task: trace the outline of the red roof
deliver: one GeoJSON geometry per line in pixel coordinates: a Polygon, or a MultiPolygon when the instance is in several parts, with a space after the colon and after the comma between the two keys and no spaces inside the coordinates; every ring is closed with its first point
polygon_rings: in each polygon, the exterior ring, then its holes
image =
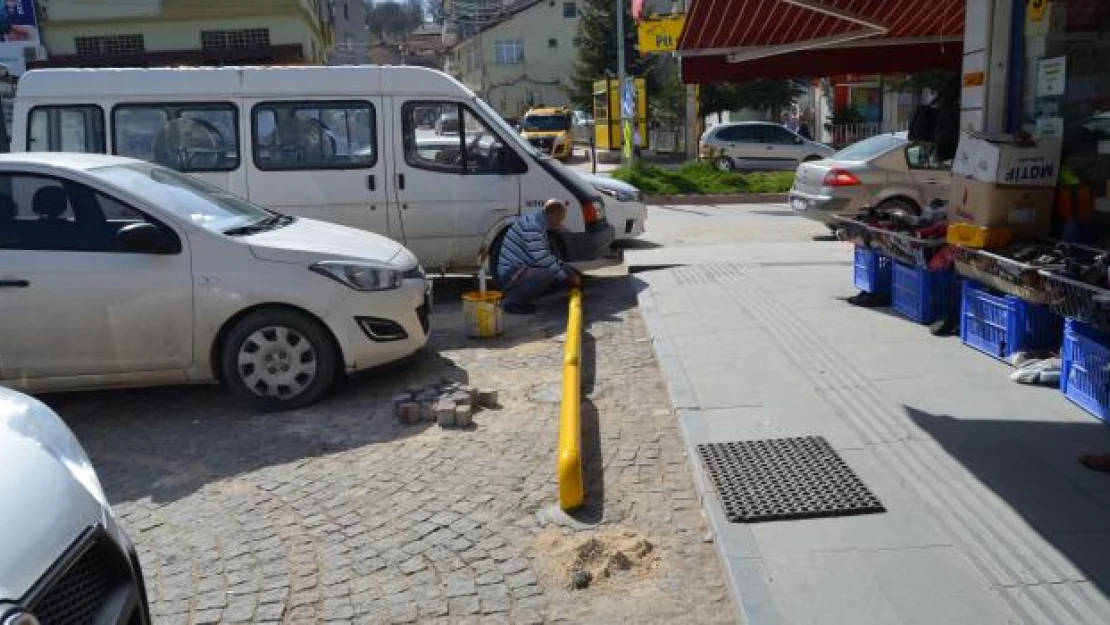
{"type": "Polygon", "coordinates": [[[817,76],[832,73],[882,73],[896,71],[912,72],[933,67],[960,67],[965,0],[692,0],[678,48],[683,57],[683,75],[686,82],[699,83],[756,78],[777,78],[802,75],[817,76]]]}

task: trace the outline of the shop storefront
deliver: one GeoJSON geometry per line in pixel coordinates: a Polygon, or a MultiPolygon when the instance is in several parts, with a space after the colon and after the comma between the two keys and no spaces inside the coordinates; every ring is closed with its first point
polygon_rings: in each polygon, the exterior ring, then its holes
{"type": "MultiPolygon", "coordinates": [[[[909,320],[933,325],[937,334],[958,333],[967,346],[1015,366],[1010,375],[1015,381],[1059,387],[1069,399],[1101,419],[1110,419],[1110,0],[939,0],[929,3],[896,1],[857,12],[849,0],[807,1],[754,0],[744,3],[693,2],[679,44],[685,79],[700,82],[858,73],[884,74],[946,68],[959,69],[961,79],[943,106],[927,107],[909,134],[936,147],[938,167],[951,171],[950,199],[912,214],[884,212],[880,206],[843,219],[842,237],[856,242],[854,279],[861,292],[851,303],[889,307],[909,320]],[[771,30],[748,26],[761,23],[779,24],[771,30]]],[[[842,95],[865,111],[867,91],[842,95]]]]}
{"type": "Polygon", "coordinates": [[[1058,221],[1065,222],[1074,217],[1081,218],[1073,225],[1078,229],[1071,235],[1093,244],[1110,233],[1110,78],[1110,3],[1104,0],[1032,0],[1025,5],[1024,37],[1021,43],[1023,63],[1021,96],[1019,104],[1021,128],[1041,141],[1061,141],[1062,149],[1058,221]]]}

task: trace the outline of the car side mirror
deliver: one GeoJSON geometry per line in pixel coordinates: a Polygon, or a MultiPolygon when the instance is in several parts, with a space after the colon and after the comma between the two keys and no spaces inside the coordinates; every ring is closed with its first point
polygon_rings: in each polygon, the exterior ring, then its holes
{"type": "Polygon", "coordinates": [[[134,223],[124,227],[117,233],[117,239],[122,249],[127,252],[147,254],[173,254],[180,251],[180,246],[178,242],[172,239],[158,226],[148,223],[134,223]]]}
{"type": "Polygon", "coordinates": [[[805,140],[804,138],[800,136],[796,136],[794,142],[798,145],[803,145],[805,144],[805,140]]]}

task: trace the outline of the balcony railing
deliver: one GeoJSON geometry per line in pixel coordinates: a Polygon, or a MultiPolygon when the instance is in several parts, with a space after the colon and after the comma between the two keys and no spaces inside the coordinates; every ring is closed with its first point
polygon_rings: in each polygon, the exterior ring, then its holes
{"type": "Polygon", "coordinates": [[[825,136],[821,138],[826,143],[838,148],[881,134],[907,131],[909,122],[904,122],[884,123],[873,122],[830,126],[825,128],[825,136]]]}

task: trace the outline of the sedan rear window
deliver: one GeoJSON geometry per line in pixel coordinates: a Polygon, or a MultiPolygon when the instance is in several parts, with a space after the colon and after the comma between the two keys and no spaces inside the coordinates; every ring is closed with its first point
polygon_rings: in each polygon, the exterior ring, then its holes
{"type": "Polygon", "coordinates": [[[903,135],[885,134],[869,138],[851,145],[832,156],[832,160],[845,161],[866,161],[907,143],[907,139],[903,135]]]}

